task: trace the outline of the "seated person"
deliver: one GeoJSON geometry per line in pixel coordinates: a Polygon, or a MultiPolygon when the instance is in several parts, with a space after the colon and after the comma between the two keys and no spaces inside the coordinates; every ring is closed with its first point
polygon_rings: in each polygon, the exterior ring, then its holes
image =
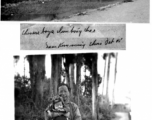
{"type": "Polygon", "coordinates": [[[53,97],[52,104],[49,105],[46,109],[44,113],[45,119],[46,120],[52,119],[55,120],[81,120],[81,116],[78,106],[74,103],[69,100],[70,93],[70,89],[68,85],[66,84],[60,84],[58,88],[58,92],[59,96],[58,96],[54,98],[53,97]]]}

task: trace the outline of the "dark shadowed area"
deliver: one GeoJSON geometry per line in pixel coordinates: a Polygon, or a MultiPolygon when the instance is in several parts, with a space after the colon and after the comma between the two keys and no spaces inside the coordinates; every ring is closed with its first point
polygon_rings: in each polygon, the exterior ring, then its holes
{"type": "Polygon", "coordinates": [[[14,0],[14,2],[9,0],[5,1],[6,0],[2,0],[2,4],[1,11],[2,15],[1,16],[2,21],[8,20],[17,21],[50,21],[56,19],[68,18],[70,16],[74,14],[83,12],[89,9],[93,9],[112,4],[119,2],[124,2],[124,0],[95,0],[97,1],[89,0],[69,0],[71,1],[66,0],[62,0],[38,1],[20,1],[14,0]]]}

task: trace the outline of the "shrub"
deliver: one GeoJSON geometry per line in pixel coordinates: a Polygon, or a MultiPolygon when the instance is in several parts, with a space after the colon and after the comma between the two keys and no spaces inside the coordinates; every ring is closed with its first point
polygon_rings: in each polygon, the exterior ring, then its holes
{"type": "Polygon", "coordinates": [[[105,103],[99,106],[99,120],[112,120],[110,119],[115,118],[115,115],[112,109],[108,103],[105,103]]]}
{"type": "Polygon", "coordinates": [[[79,107],[82,118],[82,120],[92,120],[92,102],[91,97],[80,96],[80,106],[79,107]]]}

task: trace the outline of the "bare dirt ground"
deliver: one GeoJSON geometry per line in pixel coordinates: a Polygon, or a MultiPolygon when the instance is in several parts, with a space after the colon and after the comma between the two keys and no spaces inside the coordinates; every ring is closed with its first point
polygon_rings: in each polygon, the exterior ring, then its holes
{"type": "Polygon", "coordinates": [[[68,19],[56,20],[54,21],[71,22],[125,22],[142,23],[149,23],[150,19],[150,1],[148,0],[134,0],[134,2],[128,2],[119,4],[110,8],[108,8],[102,11],[96,10],[92,12],[88,12],[87,15],[75,16],[72,17],[68,19]]]}
{"type": "Polygon", "coordinates": [[[112,119],[113,120],[130,120],[129,115],[128,117],[128,113],[118,112],[116,114],[115,112],[116,118],[112,119]]]}
{"type": "Polygon", "coordinates": [[[115,104],[113,107],[113,111],[115,114],[115,118],[111,119],[114,120],[131,120],[131,108],[128,108],[126,105],[122,104],[115,104]]]}

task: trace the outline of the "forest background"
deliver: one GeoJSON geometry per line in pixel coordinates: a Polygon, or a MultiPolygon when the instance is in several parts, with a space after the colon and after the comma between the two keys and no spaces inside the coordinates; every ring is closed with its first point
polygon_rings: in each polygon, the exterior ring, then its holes
{"type": "MultiPolygon", "coordinates": [[[[53,96],[57,95],[57,88],[59,84],[64,83],[68,84],[71,88],[71,92],[70,97],[71,101],[76,103],[79,107],[82,114],[82,119],[84,120],[88,119],[93,120],[91,119],[105,120],[105,119],[109,120],[114,119],[114,112],[122,112],[130,114],[131,108],[131,93],[129,84],[129,80],[125,79],[123,71],[120,72],[122,64],[119,64],[119,69],[117,70],[118,53],[104,53],[100,54],[94,53],[81,53],[79,54],[65,54],[47,55],[47,57],[44,55],[28,55],[23,57],[19,56],[14,56],[14,62],[15,74],[14,78],[15,86],[15,119],[44,119],[44,111],[49,103],[48,99],[53,96]],[[119,100],[119,105],[115,100],[115,94],[117,86],[119,87],[119,93],[122,93],[117,96],[119,100]],[[47,78],[46,75],[46,71],[48,75],[48,71],[52,74],[47,78]],[[18,65],[20,65],[20,69],[16,69],[18,65]],[[23,72],[23,76],[19,75],[23,72]],[[120,73],[117,76],[117,71],[120,73]],[[128,86],[126,83],[128,80],[128,86]],[[122,94],[124,98],[122,100],[122,94]],[[27,73],[29,77],[26,76],[27,73]],[[118,85],[115,83],[119,83],[118,85]]],[[[120,61],[123,59],[119,59],[120,61]]]]}

